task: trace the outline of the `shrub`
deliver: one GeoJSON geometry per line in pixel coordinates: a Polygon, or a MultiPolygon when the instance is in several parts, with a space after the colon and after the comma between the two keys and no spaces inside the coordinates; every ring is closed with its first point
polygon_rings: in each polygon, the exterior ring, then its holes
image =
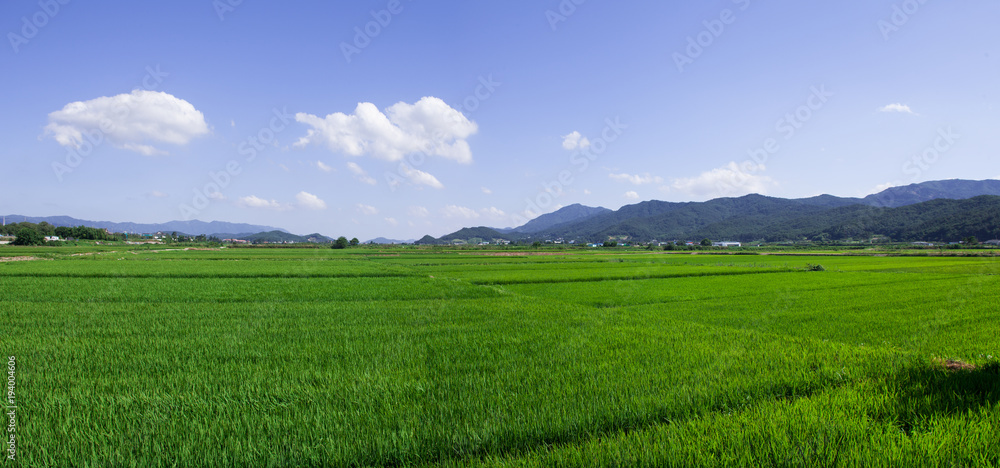
{"type": "Polygon", "coordinates": [[[23,228],[18,231],[15,240],[11,243],[14,245],[26,246],[35,245],[44,245],[45,240],[41,233],[33,229],[27,228],[23,228]]]}

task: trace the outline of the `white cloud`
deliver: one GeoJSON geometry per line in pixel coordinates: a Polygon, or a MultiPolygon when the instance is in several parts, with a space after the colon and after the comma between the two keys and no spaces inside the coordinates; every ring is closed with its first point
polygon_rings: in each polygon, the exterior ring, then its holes
{"type": "Polygon", "coordinates": [[[235,128],[236,126],[235,121],[233,120],[231,120],[231,127],[235,128]]]}
{"type": "Polygon", "coordinates": [[[489,195],[493,193],[492,190],[484,186],[485,187],[481,187],[481,191],[485,194],[489,195]]]}
{"type": "Polygon", "coordinates": [[[283,209],[282,205],[276,201],[263,199],[253,195],[239,198],[238,203],[239,205],[251,208],[264,209],[283,209]]]}
{"type": "Polygon", "coordinates": [[[582,136],[577,130],[571,133],[562,137],[563,138],[562,147],[567,150],[583,149],[584,148],[589,147],[590,143],[588,139],[582,136]]]}
{"type": "Polygon", "coordinates": [[[584,189],[583,191],[584,195],[590,195],[593,193],[588,189],[584,189]]]}
{"type": "Polygon", "coordinates": [[[346,165],[350,171],[356,175],[365,175],[367,174],[365,170],[355,163],[353,162],[348,162],[346,165]]]}
{"type": "Polygon", "coordinates": [[[420,206],[411,206],[408,211],[410,216],[419,217],[426,217],[430,214],[428,209],[424,207],[420,206]]]}
{"type": "Polygon", "coordinates": [[[647,173],[640,175],[632,175],[624,173],[620,174],[609,174],[609,177],[614,180],[620,182],[627,182],[635,185],[639,185],[655,183],[662,183],[663,179],[658,176],[652,176],[647,173]]]}
{"type": "Polygon", "coordinates": [[[325,172],[332,172],[333,168],[332,167],[325,164],[321,161],[316,161],[316,166],[321,170],[325,172]]]}
{"type": "Polygon", "coordinates": [[[308,209],[319,210],[326,209],[327,207],[326,203],[315,195],[302,191],[296,195],[296,199],[301,207],[308,209]]]}
{"type": "Polygon", "coordinates": [[[304,113],[295,114],[296,121],[313,127],[294,145],[301,147],[314,142],[326,144],[330,150],[354,156],[369,155],[386,161],[400,161],[408,154],[421,153],[446,158],[461,163],[472,163],[471,151],[466,139],[478,131],[477,124],[469,120],[460,112],[436,97],[424,97],[414,104],[400,102],[387,108],[383,114],[374,104],[367,102],[358,103],[353,114],[333,113],[324,118],[304,113]]]}
{"type": "Polygon", "coordinates": [[[505,212],[495,207],[486,208],[479,210],[484,216],[496,218],[502,218],[506,216],[505,212]]]}
{"type": "Polygon", "coordinates": [[[394,218],[390,217],[387,217],[383,219],[389,224],[395,227],[396,226],[398,225],[398,221],[394,218]]]}
{"type": "Polygon", "coordinates": [[[707,171],[693,178],[683,178],[674,180],[668,189],[675,189],[692,196],[708,198],[743,195],[751,193],[766,194],[769,188],[777,184],[771,177],[758,174],[766,168],[748,161],[743,163],[743,168],[735,162],[731,162],[725,166],[707,171]]]}
{"type": "MultiPolygon", "coordinates": [[[[153,191],[148,194],[152,197],[157,198],[165,198],[169,196],[166,193],[156,190],[153,191]]],[[[216,193],[218,192],[212,192],[214,193],[212,194],[216,193]]]]}
{"type": "Polygon", "coordinates": [[[882,107],[877,110],[880,112],[893,112],[906,113],[916,115],[916,113],[912,111],[910,107],[907,105],[899,103],[894,103],[882,107]]]}
{"type": "Polygon", "coordinates": [[[640,198],[638,193],[634,191],[627,191],[629,192],[625,192],[624,197],[631,200],[636,200],[640,198]]]}
{"type": "Polygon", "coordinates": [[[222,201],[220,200],[225,200],[226,198],[221,192],[213,191],[212,192],[207,194],[208,198],[215,200],[222,201]]]}
{"type": "Polygon", "coordinates": [[[69,103],[63,109],[48,114],[49,123],[45,128],[45,135],[51,135],[60,145],[77,148],[85,141],[95,145],[105,140],[115,147],[147,155],[163,155],[168,153],[155,147],[150,143],[166,143],[176,145],[186,145],[192,138],[209,133],[203,114],[188,102],[166,93],[156,91],[136,90],[131,93],[69,103]]]}
{"type": "Polygon", "coordinates": [[[348,169],[354,174],[356,179],[370,185],[376,185],[377,181],[373,178],[369,176],[367,172],[357,164],[353,162],[348,162],[347,165],[348,169]]]}
{"type": "Polygon", "coordinates": [[[357,207],[358,211],[366,215],[374,215],[378,213],[378,209],[373,206],[369,205],[362,204],[358,204],[357,207]]]}
{"type": "Polygon", "coordinates": [[[457,218],[474,219],[480,217],[479,213],[472,209],[466,207],[454,205],[448,205],[444,210],[445,217],[452,218],[457,218]]]}
{"type": "Polygon", "coordinates": [[[443,189],[444,187],[442,183],[433,175],[416,169],[410,168],[406,163],[400,165],[399,169],[401,174],[409,179],[410,182],[416,185],[426,185],[438,189],[443,189]]]}

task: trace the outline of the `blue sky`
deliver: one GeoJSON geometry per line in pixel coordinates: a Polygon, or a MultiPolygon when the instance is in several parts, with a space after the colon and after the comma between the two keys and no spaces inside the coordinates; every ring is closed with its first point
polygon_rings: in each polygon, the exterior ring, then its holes
{"type": "Polygon", "coordinates": [[[144,222],[194,219],[267,224],[295,232],[400,239],[442,235],[464,226],[512,226],[571,203],[614,208],[644,200],[690,201],[754,193],[793,198],[821,194],[862,196],[888,186],[951,178],[982,179],[1000,177],[1000,118],[995,103],[1000,94],[1000,3],[992,0],[926,1],[761,2],[754,0],[679,2],[580,0],[441,2],[414,1],[278,2],[223,0],[152,2],[47,0],[0,3],[0,27],[7,41],[0,51],[0,181],[0,212],[38,216],[67,215],[85,219],[144,222]]]}

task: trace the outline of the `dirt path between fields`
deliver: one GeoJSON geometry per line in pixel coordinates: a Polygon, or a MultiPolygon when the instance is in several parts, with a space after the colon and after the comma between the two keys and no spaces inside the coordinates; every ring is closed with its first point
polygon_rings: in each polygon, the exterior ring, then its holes
{"type": "Polygon", "coordinates": [[[8,262],[23,261],[42,260],[38,257],[24,256],[18,256],[16,257],[0,257],[0,262],[8,262]]]}
{"type": "MultiPolygon", "coordinates": [[[[124,252],[136,255],[146,253],[154,253],[172,251],[185,251],[189,250],[204,251],[218,251],[221,249],[213,248],[186,248],[182,249],[167,249],[159,250],[137,251],[130,251],[124,252]]],[[[30,261],[37,260],[54,260],[50,258],[41,258],[29,256],[16,256],[14,257],[0,257],[0,262],[30,261]]],[[[69,254],[68,257],[91,256],[101,254],[116,254],[122,252],[116,251],[102,251],[100,252],[89,252],[69,254]]]]}
{"type": "Polygon", "coordinates": [[[179,251],[222,251],[218,248],[198,248],[188,247],[190,248],[176,249],[171,249],[149,250],[140,250],[130,251],[130,253],[137,254],[135,255],[146,253],[176,252],[179,251]]]}

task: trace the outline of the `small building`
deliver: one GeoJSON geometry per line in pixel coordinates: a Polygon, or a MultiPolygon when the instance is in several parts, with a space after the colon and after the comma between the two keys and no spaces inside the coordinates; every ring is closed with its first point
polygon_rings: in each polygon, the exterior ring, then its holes
{"type": "Polygon", "coordinates": [[[721,242],[714,242],[711,244],[715,247],[729,248],[730,247],[741,247],[741,243],[739,242],[723,241],[721,242]]]}

